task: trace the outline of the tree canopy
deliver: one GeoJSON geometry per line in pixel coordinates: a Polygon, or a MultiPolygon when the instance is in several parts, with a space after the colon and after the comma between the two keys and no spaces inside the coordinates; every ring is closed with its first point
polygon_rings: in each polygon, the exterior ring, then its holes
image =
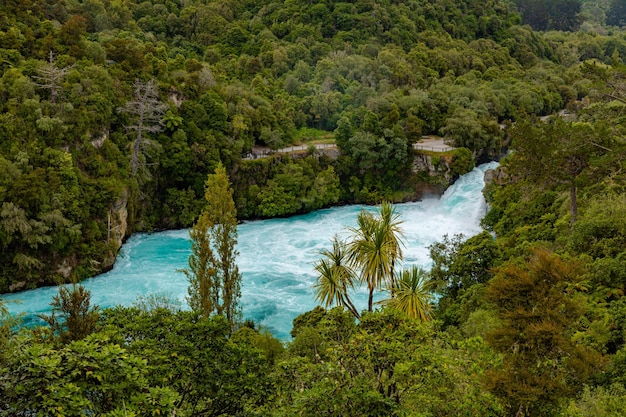
{"type": "Polygon", "coordinates": [[[233,327],[242,322],[240,301],[241,293],[241,275],[236,264],[237,222],[236,211],[232,195],[232,190],[224,166],[219,163],[214,174],[210,174],[207,179],[205,194],[206,206],[189,233],[192,241],[192,253],[189,258],[189,268],[182,270],[189,282],[188,299],[190,307],[208,317],[215,314],[224,316],[233,327]]]}
{"type": "Polygon", "coordinates": [[[0,6],[0,292],[15,291],[89,276],[111,267],[123,239],[135,232],[196,225],[203,233],[220,224],[229,227],[196,245],[197,266],[208,279],[191,290],[195,311],[181,311],[176,303],[153,300],[135,308],[92,309],[85,291],[61,292],[54,301],[53,331],[17,327],[0,301],[0,415],[221,415],[587,416],[620,415],[626,402],[626,200],[626,141],[623,0],[486,1],[462,0],[279,2],[266,1],[6,0],[0,6]],[[319,277],[314,289],[321,306],[296,318],[290,341],[279,341],[250,321],[235,327],[239,279],[233,252],[235,219],[285,216],[339,203],[373,203],[414,199],[442,184],[433,171],[451,180],[480,162],[500,158],[500,166],[487,174],[485,231],[472,237],[450,236],[431,246],[431,271],[400,270],[399,222],[391,210],[361,215],[349,241],[336,240],[313,267],[319,277]],[[389,301],[358,310],[348,298],[360,277],[368,293],[388,289],[389,301]],[[440,153],[414,149],[424,135],[438,135],[458,149],[440,153]],[[437,291],[436,303],[428,305],[425,294],[437,291]],[[149,101],[154,111],[136,110],[149,101]],[[207,215],[206,204],[219,216],[207,215]],[[213,304],[205,311],[201,299],[213,304]]]}
{"type": "Polygon", "coordinates": [[[570,67],[580,59],[593,59],[609,64],[626,53],[626,44],[617,34],[592,36],[583,32],[566,37],[535,33],[503,2],[433,0],[403,2],[328,2],[311,6],[308,2],[124,1],[50,1],[43,6],[36,2],[7,2],[0,7],[0,245],[0,291],[14,291],[89,276],[111,267],[120,243],[133,232],[191,226],[202,210],[205,178],[221,161],[231,179],[239,218],[275,217],[305,212],[338,203],[371,203],[419,198],[426,187],[447,183],[468,169],[467,149],[478,162],[500,156],[506,138],[500,124],[527,114],[543,116],[572,105],[589,93],[588,78],[570,67]],[[413,145],[424,135],[440,135],[461,148],[445,158],[446,180],[440,180],[415,167],[413,145]],[[322,141],[333,150],[264,156],[271,150],[322,141]]]}

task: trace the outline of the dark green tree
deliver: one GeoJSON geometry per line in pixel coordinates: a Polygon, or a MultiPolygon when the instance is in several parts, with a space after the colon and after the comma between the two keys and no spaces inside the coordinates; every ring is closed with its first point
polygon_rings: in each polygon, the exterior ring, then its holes
{"type": "Polygon", "coordinates": [[[577,195],[578,186],[587,178],[582,174],[589,172],[593,161],[599,157],[611,151],[612,134],[601,124],[593,125],[586,123],[568,123],[558,117],[546,123],[540,123],[536,121],[524,120],[517,122],[511,133],[513,140],[512,146],[514,153],[506,164],[512,172],[537,182],[547,187],[556,187],[564,185],[569,189],[570,226],[576,222],[578,210],[577,195]]]}
{"type": "Polygon", "coordinates": [[[72,284],[72,286],[63,286],[59,287],[59,294],[54,296],[51,303],[52,309],[51,315],[41,315],[40,317],[45,320],[52,329],[59,337],[62,343],[66,343],[77,340],[82,340],[88,335],[94,332],[97,328],[100,315],[99,306],[91,306],[91,293],[80,284],[72,284]]]}
{"type": "Polygon", "coordinates": [[[476,112],[470,109],[458,108],[448,117],[446,124],[441,130],[442,134],[457,147],[463,147],[469,149],[475,160],[481,156],[494,157],[500,154],[502,132],[497,124],[494,120],[481,120],[476,112]]]}
{"type": "MultiPolygon", "coordinates": [[[[130,355],[147,359],[142,370],[150,386],[166,386],[175,392],[177,415],[202,416],[233,416],[252,415],[272,400],[268,378],[271,372],[269,359],[260,348],[254,347],[255,342],[236,337],[224,316],[205,317],[201,312],[189,311],[174,312],[161,308],[145,312],[135,308],[117,308],[105,311],[105,328],[113,329],[113,340],[124,345],[130,355]]],[[[275,347],[276,339],[268,338],[267,343],[275,347]]]]}
{"type": "Polygon", "coordinates": [[[609,25],[622,26],[626,26],[626,2],[619,0],[612,0],[606,14],[607,15],[606,22],[609,25]]]}
{"type": "Polygon", "coordinates": [[[137,416],[172,415],[177,411],[175,404],[180,398],[171,387],[163,387],[165,381],[157,381],[155,385],[150,384],[146,359],[130,352],[117,341],[113,343],[107,334],[95,333],[82,340],[73,341],[59,348],[49,344],[38,342],[36,338],[24,339],[5,368],[0,379],[0,415],[23,417],[38,415],[77,417],[87,415],[110,416],[137,416]]]}
{"type": "Polygon", "coordinates": [[[362,284],[366,284],[369,292],[368,303],[368,311],[373,311],[373,296],[375,291],[384,288],[394,288],[395,268],[397,262],[402,260],[403,235],[400,227],[401,221],[390,203],[383,202],[378,216],[362,209],[357,218],[357,227],[349,228],[351,236],[348,246],[348,258],[350,263],[360,273],[359,278],[362,284]]]}
{"type": "Polygon", "coordinates": [[[235,248],[237,241],[237,224],[236,211],[229,180],[223,165],[219,163],[214,174],[209,174],[206,182],[205,193],[206,205],[195,224],[190,231],[190,235],[192,243],[192,254],[189,258],[189,268],[181,270],[190,282],[188,302],[193,310],[201,312],[207,317],[214,314],[224,315],[233,328],[241,319],[241,308],[239,301],[241,294],[241,275],[235,262],[238,254],[235,248]]]}
{"type": "Polygon", "coordinates": [[[581,8],[581,4],[580,0],[517,0],[515,2],[522,16],[523,22],[528,24],[536,30],[553,30],[572,31],[577,29],[580,22],[578,15],[581,8]]]}
{"type": "Polygon", "coordinates": [[[574,395],[599,367],[603,361],[600,355],[588,347],[575,341],[573,337],[577,324],[583,313],[584,298],[575,289],[575,284],[583,278],[584,271],[580,263],[571,259],[565,259],[543,248],[537,248],[522,262],[510,261],[496,269],[496,275],[488,286],[488,297],[501,324],[487,336],[489,344],[503,356],[503,367],[487,371],[485,380],[488,387],[509,405],[509,416],[553,416],[563,399],[574,395]]]}
{"type": "Polygon", "coordinates": [[[500,417],[504,415],[496,398],[482,387],[479,381],[485,370],[497,364],[498,358],[480,338],[459,342],[437,329],[436,323],[409,319],[391,308],[364,314],[357,325],[349,313],[340,309],[325,311],[319,307],[294,319],[294,341],[288,345],[288,355],[276,369],[276,391],[278,415],[317,416],[321,415],[362,416],[418,415],[445,416],[451,415],[500,417]]]}
{"type": "Polygon", "coordinates": [[[468,318],[472,311],[482,304],[481,300],[485,285],[492,277],[492,268],[500,262],[500,251],[493,236],[487,232],[483,232],[466,240],[463,235],[456,235],[451,238],[445,235],[441,241],[437,242],[429,247],[430,256],[433,263],[429,275],[435,292],[440,295],[435,310],[435,316],[446,325],[458,326],[468,318]]]}
{"type": "Polygon", "coordinates": [[[446,234],[441,241],[435,243],[428,248],[433,264],[430,272],[430,276],[438,293],[445,295],[456,295],[460,290],[469,288],[475,284],[486,283],[492,276],[491,270],[498,261],[499,251],[493,236],[487,232],[483,232],[468,239],[461,234],[450,237],[446,234]]]}
{"type": "Polygon", "coordinates": [[[349,264],[348,259],[346,243],[340,240],[336,235],[332,242],[333,247],[332,250],[325,249],[319,252],[323,257],[314,264],[314,268],[318,276],[316,283],[314,287],[316,300],[322,304],[327,308],[333,305],[342,306],[346,308],[358,319],[360,315],[351,300],[348,291],[354,289],[357,282],[357,277],[354,271],[349,264]]]}

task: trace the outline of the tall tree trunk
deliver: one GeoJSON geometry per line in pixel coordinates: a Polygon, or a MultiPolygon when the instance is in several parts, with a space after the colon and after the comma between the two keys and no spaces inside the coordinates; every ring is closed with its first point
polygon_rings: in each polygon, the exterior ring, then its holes
{"type": "Polygon", "coordinates": [[[391,265],[390,280],[391,298],[395,298],[396,289],[395,268],[395,258],[392,258],[391,265]]]}
{"type": "Polygon", "coordinates": [[[143,114],[139,116],[139,121],[137,127],[137,135],[133,143],[133,147],[131,157],[131,176],[133,179],[136,175],[139,168],[140,164],[139,156],[141,152],[142,138],[143,118],[143,114]]]}
{"type": "Polygon", "coordinates": [[[356,308],[349,298],[346,296],[344,300],[344,306],[354,315],[356,319],[360,319],[360,315],[357,310],[356,308]]]}

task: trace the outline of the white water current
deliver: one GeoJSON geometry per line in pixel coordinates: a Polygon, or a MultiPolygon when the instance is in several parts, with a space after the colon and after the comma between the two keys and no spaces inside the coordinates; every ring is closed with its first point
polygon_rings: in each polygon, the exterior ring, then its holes
{"type": "MultiPolygon", "coordinates": [[[[292,321],[296,316],[316,307],[312,287],[315,280],[313,264],[322,248],[330,248],[333,235],[345,233],[345,227],[354,226],[357,215],[361,209],[376,210],[376,207],[344,206],[321,210],[308,214],[287,218],[245,222],[238,227],[238,266],[243,275],[242,288],[242,301],[244,317],[260,324],[281,339],[288,339],[292,321]]],[[[91,292],[92,303],[104,307],[116,305],[131,305],[140,296],[155,294],[177,299],[186,307],[187,283],[184,275],[176,270],[186,267],[190,249],[188,230],[176,230],[147,234],[135,234],[124,244],[112,270],[82,282],[83,286],[91,292]]],[[[482,193],[484,171],[496,166],[496,162],[482,165],[462,177],[440,198],[427,198],[422,201],[395,205],[403,221],[402,227],[405,234],[404,267],[416,264],[429,269],[428,246],[440,240],[446,234],[451,235],[461,233],[468,237],[481,232],[479,224],[486,211],[486,205],[482,193]]],[[[49,304],[58,291],[55,286],[2,296],[12,313],[24,315],[24,322],[30,325],[38,322],[37,314],[50,312],[49,304]]],[[[353,297],[358,310],[366,307],[367,294],[364,288],[353,297]]]]}

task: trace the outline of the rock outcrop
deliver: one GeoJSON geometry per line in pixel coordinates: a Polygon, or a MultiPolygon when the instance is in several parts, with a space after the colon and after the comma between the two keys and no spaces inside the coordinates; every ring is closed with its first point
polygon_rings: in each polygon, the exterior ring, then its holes
{"type": "Polygon", "coordinates": [[[127,208],[128,200],[128,196],[125,192],[112,206],[108,216],[107,223],[108,230],[107,237],[109,244],[110,251],[105,254],[104,258],[99,268],[103,272],[111,269],[115,261],[118,252],[122,245],[127,234],[128,226],[128,212],[127,208]]]}
{"type": "Polygon", "coordinates": [[[504,184],[508,181],[509,177],[502,167],[498,167],[494,169],[489,169],[485,171],[484,176],[484,180],[486,186],[492,183],[499,185],[504,184]]]}

